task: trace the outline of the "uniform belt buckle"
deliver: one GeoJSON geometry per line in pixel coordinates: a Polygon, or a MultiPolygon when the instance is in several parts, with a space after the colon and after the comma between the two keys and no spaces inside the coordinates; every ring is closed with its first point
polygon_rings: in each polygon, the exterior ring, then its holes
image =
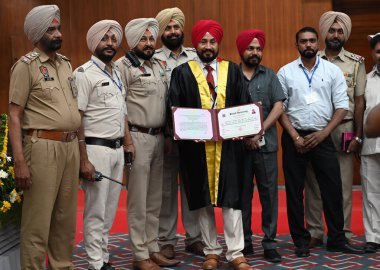
{"type": "Polygon", "coordinates": [[[115,147],[118,148],[121,146],[120,140],[119,139],[115,141],[115,147]]]}
{"type": "Polygon", "coordinates": [[[74,132],[63,132],[61,141],[64,142],[70,142],[75,139],[76,135],[76,133],[74,132]]]}
{"type": "Polygon", "coordinates": [[[152,135],[153,133],[154,135],[154,128],[149,128],[148,130],[148,134],[152,135]]]}

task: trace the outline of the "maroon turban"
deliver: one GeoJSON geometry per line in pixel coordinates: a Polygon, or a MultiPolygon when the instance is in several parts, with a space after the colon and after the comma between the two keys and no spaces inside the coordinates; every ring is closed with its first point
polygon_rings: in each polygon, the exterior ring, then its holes
{"type": "Polygon", "coordinates": [[[215,39],[218,43],[220,43],[222,39],[223,35],[223,30],[221,25],[217,22],[213,20],[201,20],[195,24],[192,30],[192,43],[195,49],[197,47],[200,41],[204,36],[208,31],[215,39]]]}
{"type": "Polygon", "coordinates": [[[248,29],[250,30],[245,30],[239,33],[239,34],[236,40],[237,49],[238,49],[240,55],[243,55],[244,52],[248,46],[252,41],[255,38],[257,38],[261,48],[263,51],[265,44],[265,35],[264,31],[257,29],[248,29]]]}

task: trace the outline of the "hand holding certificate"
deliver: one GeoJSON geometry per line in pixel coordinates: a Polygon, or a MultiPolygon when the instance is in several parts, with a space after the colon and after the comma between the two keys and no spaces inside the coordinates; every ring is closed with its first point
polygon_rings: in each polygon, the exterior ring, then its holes
{"type": "Polygon", "coordinates": [[[213,110],[188,108],[172,107],[174,138],[176,140],[211,140],[216,141],[229,139],[239,137],[245,137],[263,133],[263,124],[262,109],[260,103],[253,103],[245,105],[213,110]]]}

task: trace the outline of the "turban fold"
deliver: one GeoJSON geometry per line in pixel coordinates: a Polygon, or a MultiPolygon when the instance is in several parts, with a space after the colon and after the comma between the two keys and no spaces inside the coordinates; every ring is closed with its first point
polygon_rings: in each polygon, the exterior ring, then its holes
{"type": "Polygon", "coordinates": [[[158,36],[161,36],[169,23],[172,20],[176,21],[180,27],[181,30],[183,31],[184,26],[185,22],[185,17],[183,13],[179,8],[176,7],[172,8],[164,9],[157,14],[156,19],[158,21],[159,27],[159,32],[158,36]]]}
{"type": "Polygon", "coordinates": [[[195,48],[197,47],[200,41],[204,36],[208,31],[216,40],[219,44],[221,42],[223,35],[223,30],[221,25],[217,22],[213,20],[201,20],[195,24],[192,30],[192,43],[195,48]]]}
{"type": "Polygon", "coordinates": [[[157,39],[159,29],[157,20],[153,18],[139,18],[137,19],[132,20],[126,25],[125,30],[126,39],[128,44],[128,45],[131,49],[135,48],[144,34],[146,30],[149,30],[155,40],[157,39]]]}
{"type": "Polygon", "coordinates": [[[108,31],[110,31],[115,35],[117,42],[117,46],[120,46],[122,39],[123,34],[121,25],[116,21],[112,20],[103,20],[96,23],[88,30],[86,38],[87,42],[87,45],[90,51],[94,53],[94,52],[101,40],[108,31]]]}
{"type": "Polygon", "coordinates": [[[257,29],[248,29],[250,30],[245,30],[239,33],[239,34],[236,40],[236,45],[240,55],[242,55],[248,46],[252,41],[256,37],[258,41],[262,50],[264,49],[265,43],[265,35],[264,31],[257,29]]]}
{"type": "Polygon", "coordinates": [[[60,11],[57,5],[42,5],[34,8],[28,13],[25,19],[24,26],[24,31],[28,39],[34,43],[38,42],[46,32],[51,25],[54,20],[60,23],[60,11]]]}
{"type": "Polygon", "coordinates": [[[331,11],[329,11],[325,13],[320,17],[319,26],[319,30],[324,41],[328,32],[328,31],[334,22],[338,23],[342,28],[343,29],[345,41],[347,41],[350,35],[352,25],[350,17],[344,13],[331,11]]]}

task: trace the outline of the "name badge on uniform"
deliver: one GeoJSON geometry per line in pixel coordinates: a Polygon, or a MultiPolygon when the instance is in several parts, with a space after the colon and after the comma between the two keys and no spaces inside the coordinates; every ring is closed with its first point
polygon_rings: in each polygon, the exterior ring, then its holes
{"type": "Polygon", "coordinates": [[[312,93],[306,95],[305,98],[306,102],[308,105],[319,101],[320,99],[318,94],[317,93],[313,91],[314,92],[310,92],[312,93]]]}
{"type": "Polygon", "coordinates": [[[78,93],[78,90],[75,83],[74,79],[71,77],[68,78],[68,79],[72,93],[74,97],[77,97],[78,93]]]}
{"type": "Polygon", "coordinates": [[[42,66],[39,67],[39,69],[42,75],[43,75],[44,81],[53,81],[54,79],[53,77],[49,77],[51,76],[49,75],[47,67],[42,65],[42,66]]]}

